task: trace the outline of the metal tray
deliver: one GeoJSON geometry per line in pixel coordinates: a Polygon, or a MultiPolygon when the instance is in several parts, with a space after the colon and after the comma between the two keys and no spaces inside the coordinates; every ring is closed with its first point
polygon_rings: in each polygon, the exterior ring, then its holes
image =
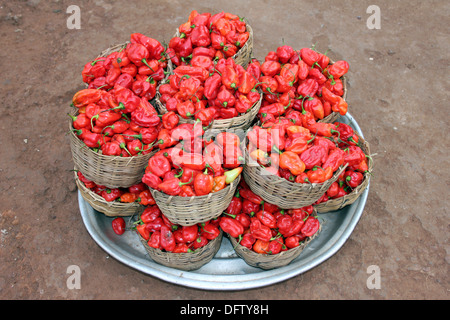
{"type": "MultiPolygon", "coordinates": [[[[188,272],[167,267],[155,263],[148,255],[135,232],[126,232],[120,236],[116,235],[111,228],[112,218],[96,211],[84,200],[80,193],[78,193],[79,206],[83,222],[87,230],[96,243],[112,257],[130,267],[149,275],[174,284],[193,288],[209,290],[243,290],[267,286],[286,280],[303,273],[317,266],[332,256],[342,247],[353,231],[363,212],[371,183],[354,203],[340,210],[319,215],[322,222],[322,231],[303,251],[296,259],[286,266],[271,270],[264,270],[247,265],[244,261],[236,255],[229,240],[224,236],[221,247],[212,261],[197,270],[188,272]]],[[[340,117],[339,121],[350,125],[364,138],[360,128],[352,116],[347,113],[345,117],[340,117]]]]}

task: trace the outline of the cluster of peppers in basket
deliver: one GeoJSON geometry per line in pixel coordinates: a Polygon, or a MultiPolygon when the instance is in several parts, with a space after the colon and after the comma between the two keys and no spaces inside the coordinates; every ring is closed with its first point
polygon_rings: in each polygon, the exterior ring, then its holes
{"type": "Polygon", "coordinates": [[[202,59],[197,61],[193,58],[189,65],[182,65],[175,68],[172,74],[168,78],[168,82],[159,86],[160,101],[166,108],[168,112],[177,113],[181,118],[199,120],[206,126],[216,119],[227,119],[236,117],[247,112],[261,97],[256,88],[258,84],[257,80],[260,73],[259,68],[259,63],[255,60],[248,65],[246,69],[235,62],[234,58],[226,58],[216,59],[204,52],[200,52],[202,59]]]}
{"type": "Polygon", "coordinates": [[[303,113],[292,110],[285,116],[281,116],[265,122],[261,125],[255,125],[248,133],[248,152],[251,159],[261,165],[270,173],[297,183],[322,183],[330,179],[339,168],[346,165],[350,168],[360,172],[365,172],[368,168],[367,158],[359,143],[359,137],[349,125],[337,122],[333,123],[326,123],[316,122],[310,112],[303,113]]]}
{"type": "Polygon", "coordinates": [[[191,226],[183,226],[171,223],[160,210],[156,204],[151,206],[147,206],[140,216],[139,220],[135,222],[135,228],[138,233],[147,243],[151,247],[168,252],[181,253],[192,252],[206,245],[211,241],[217,238],[220,234],[220,230],[218,224],[218,220],[211,220],[203,223],[199,223],[191,226]]]}
{"type": "Polygon", "coordinates": [[[132,203],[138,203],[145,206],[151,205],[155,205],[156,203],[147,185],[141,182],[138,183],[127,188],[111,188],[97,184],[94,182],[86,178],[81,172],[82,171],[77,171],[77,175],[79,180],[89,189],[96,194],[100,196],[109,202],[132,203]]]}
{"type": "Polygon", "coordinates": [[[177,35],[171,39],[168,46],[167,53],[171,59],[172,63],[176,66],[184,65],[190,62],[192,65],[204,63],[205,57],[218,58],[226,58],[234,56],[245,44],[249,38],[250,34],[247,28],[244,20],[236,15],[226,12],[221,12],[213,15],[207,12],[201,14],[194,9],[190,14],[188,20],[179,26],[177,35]]]}
{"type": "Polygon", "coordinates": [[[203,136],[204,130],[200,122],[180,124],[171,130],[163,129],[159,132],[165,135],[165,139],[160,146],[160,150],[149,159],[142,181],[151,188],[169,195],[186,197],[207,195],[222,190],[240,175],[243,169],[241,165],[244,159],[242,153],[240,137],[231,132],[221,132],[213,139],[207,139],[203,136]]]}
{"type": "Polygon", "coordinates": [[[165,57],[165,49],[159,41],[138,33],[133,33],[129,43],[119,51],[113,52],[104,57],[100,57],[86,64],[82,72],[83,81],[88,84],[88,88],[78,91],[72,99],[72,105],[78,109],[78,115],[71,115],[75,134],[90,148],[101,151],[105,155],[122,156],[126,157],[148,153],[152,150],[160,129],[163,125],[161,117],[149,101],[154,98],[157,86],[165,76],[167,61],[165,57]]]}
{"type": "Polygon", "coordinates": [[[111,52],[104,57],[99,57],[94,60],[87,63],[84,67],[82,73],[83,82],[87,84],[89,89],[96,89],[109,90],[119,86],[130,90],[136,95],[150,100],[155,97],[157,85],[165,76],[167,65],[166,51],[163,45],[159,41],[139,33],[133,33],[130,37],[130,42],[125,45],[118,51],[111,52]]]}
{"type": "Polygon", "coordinates": [[[285,210],[280,209],[277,205],[264,202],[262,198],[252,192],[246,184],[244,180],[242,180],[235,195],[227,209],[220,218],[219,224],[222,230],[237,240],[239,244],[257,253],[264,254],[276,254],[299,246],[303,240],[313,235],[319,230],[320,224],[319,220],[314,215],[314,210],[312,205],[306,206],[302,208],[285,210]]]}
{"type": "Polygon", "coordinates": [[[295,51],[291,46],[284,45],[279,47],[275,51],[271,51],[266,55],[265,60],[261,65],[261,74],[259,80],[264,97],[259,113],[260,121],[266,121],[285,114],[290,110],[307,111],[313,115],[315,120],[320,120],[334,112],[345,115],[349,106],[343,98],[344,90],[342,78],[348,71],[349,65],[347,61],[341,60],[331,64],[329,57],[310,48],[303,48],[295,51]]]}
{"type": "Polygon", "coordinates": [[[78,115],[71,115],[74,133],[90,148],[105,155],[129,157],[148,153],[152,151],[160,129],[163,125],[160,117],[151,103],[145,97],[141,98],[136,95],[130,90],[121,86],[117,86],[109,91],[94,89],[84,89],[77,92],[73,98],[73,106],[78,108],[78,115]]]}

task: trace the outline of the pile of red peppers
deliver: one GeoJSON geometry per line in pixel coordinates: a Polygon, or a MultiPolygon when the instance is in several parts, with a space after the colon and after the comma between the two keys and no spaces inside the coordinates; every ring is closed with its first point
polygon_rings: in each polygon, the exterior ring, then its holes
{"type": "Polygon", "coordinates": [[[174,36],[170,41],[168,47],[167,52],[174,66],[204,64],[207,59],[216,60],[224,58],[232,57],[245,45],[249,38],[250,34],[244,20],[238,16],[227,12],[221,12],[213,15],[208,12],[200,14],[197,10],[192,10],[187,21],[178,27],[179,36],[174,36]]]}
{"type": "Polygon", "coordinates": [[[138,221],[135,222],[135,228],[138,233],[147,243],[150,247],[165,251],[165,252],[180,253],[194,252],[196,250],[203,247],[220,235],[220,231],[217,218],[215,219],[189,226],[182,226],[177,224],[173,224],[160,210],[155,204],[147,207],[140,216],[138,221]]]}
{"type": "Polygon", "coordinates": [[[341,197],[351,192],[364,181],[364,175],[368,170],[368,158],[361,147],[359,137],[349,125],[340,122],[330,123],[316,122],[310,112],[306,111],[302,113],[292,109],[287,115],[277,117],[272,120],[268,120],[261,125],[256,125],[247,132],[248,144],[247,148],[251,160],[264,167],[268,174],[273,174],[294,183],[322,183],[330,179],[341,166],[347,165],[346,170],[340,176],[337,181],[331,185],[330,190],[321,197],[317,203],[341,197]]]}
{"type": "Polygon", "coordinates": [[[283,210],[274,204],[264,202],[262,198],[252,192],[243,179],[241,181],[239,187],[229,206],[220,218],[219,224],[223,231],[237,240],[239,244],[257,253],[273,255],[299,246],[301,242],[315,234],[320,229],[320,221],[314,214],[313,206],[311,205],[296,209],[283,210]]]}
{"type": "Polygon", "coordinates": [[[165,132],[166,140],[160,146],[160,150],[149,159],[142,181],[151,188],[172,196],[180,196],[184,197],[201,196],[217,192],[223,189],[240,176],[243,169],[242,164],[244,160],[239,136],[231,132],[221,132],[212,139],[205,139],[203,135],[204,131],[200,121],[193,124],[180,124],[172,130],[162,129],[160,133],[165,132]]]}
{"type": "Polygon", "coordinates": [[[213,120],[233,118],[246,113],[255,103],[259,101],[261,96],[258,91],[259,63],[255,59],[245,68],[235,62],[234,58],[215,58],[207,49],[203,51],[197,51],[191,61],[189,65],[182,65],[175,68],[173,73],[168,78],[168,82],[161,85],[159,89],[160,101],[169,112],[174,112],[184,119],[200,120],[204,126],[209,125],[213,120]]]}
{"type": "MultiPolygon", "coordinates": [[[[79,91],[73,96],[72,104],[78,111],[76,115],[71,115],[74,133],[90,148],[104,155],[130,157],[155,152],[144,169],[141,182],[127,188],[107,188],[87,179],[78,171],[78,178],[88,188],[109,202],[138,203],[146,207],[132,227],[152,247],[168,252],[192,252],[206,245],[220,234],[221,230],[252,251],[263,254],[276,254],[296,247],[319,230],[320,223],[313,209],[313,205],[348,195],[363,182],[368,171],[368,156],[363,152],[358,136],[348,124],[338,122],[330,123],[320,121],[334,112],[345,116],[348,106],[344,98],[343,76],[349,71],[349,63],[343,60],[331,63],[329,57],[311,48],[294,49],[286,44],[268,53],[262,63],[252,58],[244,68],[232,58],[248,41],[250,34],[245,21],[236,15],[226,12],[215,14],[198,12],[193,9],[187,21],[178,27],[179,34],[171,39],[166,47],[158,41],[139,33],[131,33],[130,42],[117,51],[88,62],[82,70],[82,79],[88,88],[79,91]],[[187,197],[208,195],[222,190],[239,177],[245,164],[242,147],[247,148],[250,160],[265,168],[267,172],[294,183],[309,184],[326,182],[342,166],[348,166],[317,202],[302,208],[283,210],[275,204],[267,203],[250,189],[244,179],[240,180],[238,188],[227,209],[218,218],[191,226],[174,225],[159,209],[150,191],[154,189],[171,196],[187,197]],[[205,138],[205,131],[213,120],[228,119],[245,114],[262,98],[262,103],[255,121],[260,121],[246,132],[247,145],[243,146],[241,138],[234,132],[225,131],[209,138],[205,138]],[[159,101],[168,109],[164,114],[158,114],[153,105],[158,92],[159,101]],[[186,123],[180,119],[192,120],[186,123]]],[[[130,229],[122,218],[115,218],[112,224],[114,231],[120,235],[130,229]]]]}
{"type": "Polygon", "coordinates": [[[88,88],[79,91],[73,96],[72,105],[79,110],[77,115],[71,115],[74,133],[89,147],[105,155],[129,157],[151,152],[160,129],[163,125],[161,117],[150,102],[155,96],[157,87],[165,75],[167,64],[165,56],[165,49],[158,40],[137,33],[131,35],[130,43],[119,51],[111,53],[105,57],[100,57],[86,64],[82,72],[83,81],[88,84],[88,88]]]}
{"type": "Polygon", "coordinates": [[[303,48],[295,51],[291,46],[284,45],[279,47],[275,51],[271,51],[266,55],[265,60],[261,65],[261,74],[259,80],[264,97],[259,113],[259,117],[261,121],[273,120],[275,117],[287,114],[291,109],[302,112],[306,111],[312,114],[315,120],[320,120],[335,112],[345,116],[348,108],[347,102],[343,99],[344,89],[342,78],[349,70],[349,65],[347,61],[341,60],[331,64],[329,57],[310,48],[303,48]]]}

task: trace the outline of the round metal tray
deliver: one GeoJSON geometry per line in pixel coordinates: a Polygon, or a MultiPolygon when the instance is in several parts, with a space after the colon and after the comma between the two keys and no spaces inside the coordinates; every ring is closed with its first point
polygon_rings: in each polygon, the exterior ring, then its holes
{"type": "MultiPolygon", "coordinates": [[[[369,190],[370,184],[353,204],[337,211],[319,214],[322,224],[322,231],[303,251],[296,259],[286,266],[271,270],[264,270],[247,265],[234,251],[228,238],[224,237],[220,248],[213,260],[197,270],[188,272],[163,266],[154,262],[148,255],[135,232],[126,232],[120,236],[116,235],[111,228],[112,218],[96,211],[85,201],[79,191],[78,198],[82,219],[88,232],[97,244],[112,257],[132,268],[165,281],[179,285],[193,288],[211,290],[241,290],[262,287],[283,281],[303,273],[322,263],[333,255],[342,247],[353,231],[363,212],[369,190]]],[[[351,115],[347,113],[345,117],[340,117],[339,121],[350,125],[364,138],[360,128],[351,115]]]]}

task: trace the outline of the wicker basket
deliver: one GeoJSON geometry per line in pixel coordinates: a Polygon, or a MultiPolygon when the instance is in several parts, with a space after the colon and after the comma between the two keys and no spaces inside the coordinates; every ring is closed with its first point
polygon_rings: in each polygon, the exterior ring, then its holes
{"type": "Polygon", "coordinates": [[[350,193],[342,197],[335,199],[331,199],[325,202],[320,203],[314,206],[318,213],[323,213],[340,210],[344,207],[354,203],[367,187],[369,183],[372,172],[373,166],[373,161],[370,152],[370,148],[369,143],[356,133],[358,137],[361,144],[361,148],[368,158],[368,171],[364,175],[364,179],[362,183],[358,186],[350,193]]]}
{"type": "Polygon", "coordinates": [[[140,214],[145,208],[144,206],[138,203],[123,203],[112,201],[114,202],[109,202],[85,186],[79,179],[75,172],[75,179],[77,187],[80,192],[82,197],[96,210],[110,217],[125,216],[132,216],[135,214],[140,214]]]}
{"type": "MultiPolygon", "coordinates": [[[[247,21],[246,22],[246,29],[249,33],[249,37],[247,41],[242,48],[239,49],[236,54],[231,57],[235,60],[235,63],[240,65],[246,68],[252,58],[253,48],[253,31],[251,27],[247,21]]],[[[175,32],[174,37],[178,37],[181,35],[177,27],[176,34],[175,32]]]]}
{"type": "Polygon", "coordinates": [[[345,170],[346,166],[342,166],[333,174],[332,178],[322,183],[301,183],[291,182],[283,178],[277,176],[270,173],[258,164],[251,164],[249,160],[248,148],[244,148],[245,162],[243,172],[245,181],[253,192],[261,197],[264,201],[275,204],[283,209],[292,209],[299,208],[313,204],[326,192],[331,184],[338,179],[339,175],[345,170]]]}
{"type": "Polygon", "coordinates": [[[240,180],[240,176],[223,189],[217,192],[202,196],[185,197],[177,196],[171,196],[159,191],[150,188],[153,197],[161,211],[172,223],[184,226],[189,226],[208,221],[219,217],[222,213],[228,207],[235,193],[240,180]]]}
{"type": "Polygon", "coordinates": [[[219,236],[212,240],[205,246],[198,249],[193,252],[187,253],[178,253],[166,252],[149,246],[146,240],[139,235],[140,239],[151,259],[160,264],[169,267],[186,271],[189,271],[198,269],[212,260],[221,246],[223,236],[223,232],[221,231],[219,236]]]}
{"type": "MultiPolygon", "coordinates": [[[[83,141],[79,139],[73,131],[72,118],[69,121],[69,135],[71,151],[74,164],[83,174],[87,179],[91,180],[97,184],[105,186],[110,188],[129,187],[141,181],[146,166],[147,166],[149,158],[157,152],[157,149],[148,154],[130,157],[110,156],[106,156],[96,152],[87,146],[83,141]]],[[[76,109],[71,112],[75,117],[78,113],[78,110],[76,109]]]]}
{"type": "Polygon", "coordinates": [[[321,225],[319,230],[312,236],[305,239],[300,245],[296,247],[279,253],[274,255],[266,254],[261,254],[247,248],[239,244],[235,238],[229,237],[231,243],[237,255],[243,259],[248,265],[266,270],[282,267],[287,265],[297,258],[309,243],[319,234],[321,230],[321,225]]]}
{"type": "MultiPolygon", "coordinates": [[[[225,119],[214,120],[208,127],[210,129],[216,129],[221,131],[230,129],[237,130],[241,130],[245,131],[251,126],[259,111],[262,102],[263,96],[262,92],[260,92],[260,99],[245,113],[233,118],[225,119]]],[[[159,90],[157,90],[156,95],[154,100],[155,104],[155,107],[160,115],[167,113],[166,107],[161,103],[159,90]]],[[[193,123],[196,121],[189,119],[185,119],[179,116],[179,123],[193,123]]]]}

